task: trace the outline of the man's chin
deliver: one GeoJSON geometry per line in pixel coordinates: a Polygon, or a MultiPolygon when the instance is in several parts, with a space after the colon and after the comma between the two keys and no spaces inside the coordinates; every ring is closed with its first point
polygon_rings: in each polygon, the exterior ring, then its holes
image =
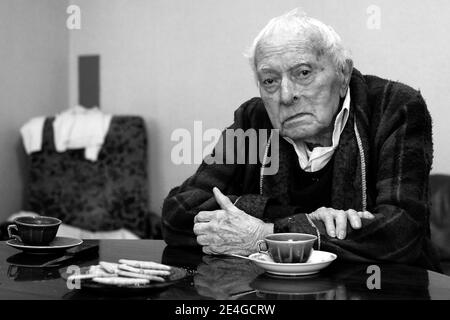
{"type": "Polygon", "coordinates": [[[280,131],[280,134],[282,137],[289,138],[292,140],[304,140],[312,137],[314,135],[309,132],[305,132],[304,130],[292,129],[286,129],[282,128],[280,131]]]}

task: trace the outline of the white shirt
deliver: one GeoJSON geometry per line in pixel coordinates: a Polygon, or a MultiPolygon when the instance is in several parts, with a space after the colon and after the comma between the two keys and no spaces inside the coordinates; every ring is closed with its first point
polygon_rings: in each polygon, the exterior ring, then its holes
{"type": "Polygon", "coordinates": [[[349,116],[350,102],[350,87],[346,94],[341,111],[337,115],[335,120],[332,138],[332,146],[326,147],[315,147],[311,152],[304,142],[300,142],[297,146],[293,140],[287,137],[284,137],[288,142],[294,146],[298,159],[300,167],[307,172],[313,172],[318,171],[324,167],[329,161],[333,155],[339,143],[341,133],[343,131],[349,116]]]}

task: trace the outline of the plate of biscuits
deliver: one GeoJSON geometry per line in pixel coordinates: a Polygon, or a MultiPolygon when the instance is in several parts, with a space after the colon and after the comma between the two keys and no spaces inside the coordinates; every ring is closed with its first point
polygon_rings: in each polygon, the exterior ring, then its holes
{"type": "Polygon", "coordinates": [[[87,289],[111,292],[138,291],[153,289],[160,289],[171,285],[189,275],[189,271],[181,268],[166,265],[151,261],[143,261],[135,260],[121,259],[117,262],[112,262],[100,261],[98,265],[94,265],[77,268],[69,267],[62,270],[61,275],[66,281],[74,286],[79,285],[81,289],[87,289]]]}

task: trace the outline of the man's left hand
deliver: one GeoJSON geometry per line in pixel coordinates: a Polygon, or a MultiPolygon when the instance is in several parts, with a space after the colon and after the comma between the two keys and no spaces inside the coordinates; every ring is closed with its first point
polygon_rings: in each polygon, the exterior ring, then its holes
{"type": "Polygon", "coordinates": [[[268,234],[273,233],[273,224],[267,224],[237,208],[230,200],[230,199],[221,193],[218,188],[213,188],[213,192],[216,200],[222,210],[208,211],[201,211],[194,217],[194,226],[193,230],[197,237],[198,244],[203,246],[203,252],[209,254],[235,254],[248,255],[257,251],[256,242],[268,234]]]}

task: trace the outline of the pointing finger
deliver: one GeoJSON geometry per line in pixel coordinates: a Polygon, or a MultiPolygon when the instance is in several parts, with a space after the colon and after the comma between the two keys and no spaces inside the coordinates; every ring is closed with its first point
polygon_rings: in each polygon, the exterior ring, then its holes
{"type": "Polygon", "coordinates": [[[235,208],[235,207],[228,197],[223,194],[217,187],[214,187],[213,190],[214,195],[216,200],[220,207],[224,210],[231,210],[235,208]]]}

